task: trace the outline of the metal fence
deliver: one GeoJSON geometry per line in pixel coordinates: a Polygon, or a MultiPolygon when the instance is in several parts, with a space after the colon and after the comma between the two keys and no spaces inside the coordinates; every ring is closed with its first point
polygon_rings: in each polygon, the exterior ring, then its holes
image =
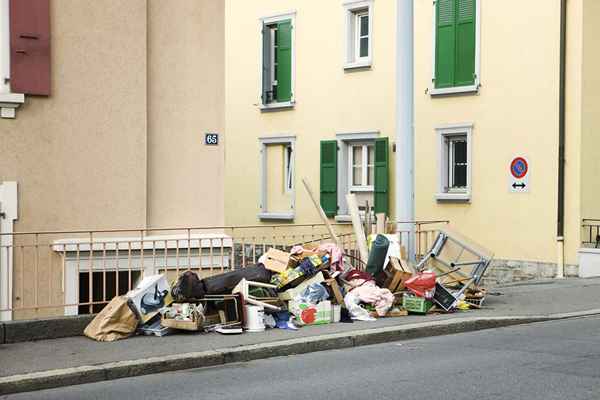
{"type": "Polygon", "coordinates": [[[589,247],[600,248],[600,219],[583,219],[582,224],[581,241],[583,247],[589,247]]]}
{"type": "MultiPolygon", "coordinates": [[[[272,247],[288,251],[295,244],[318,244],[330,240],[327,228],[321,224],[275,225],[205,227],[88,231],[24,232],[0,235],[0,320],[41,318],[51,316],[88,314],[97,312],[116,295],[126,293],[145,275],[165,273],[171,281],[186,270],[192,270],[204,277],[255,264],[260,256],[272,247]]],[[[418,221],[398,224],[410,228],[396,233],[401,243],[408,246],[411,236],[417,257],[428,250],[438,230],[447,221],[418,221]]],[[[333,224],[346,254],[356,257],[358,253],[352,226],[348,224],[333,224]]]]}

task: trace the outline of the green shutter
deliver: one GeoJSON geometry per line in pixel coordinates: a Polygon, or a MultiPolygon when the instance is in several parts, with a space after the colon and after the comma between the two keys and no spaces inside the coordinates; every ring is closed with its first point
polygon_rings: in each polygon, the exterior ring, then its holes
{"type": "Polygon", "coordinates": [[[334,140],[330,141],[320,141],[320,203],[325,213],[329,217],[334,217],[337,213],[337,141],[334,140]]]}
{"type": "Polygon", "coordinates": [[[384,138],[379,138],[375,140],[375,176],[374,193],[375,213],[384,213],[389,215],[389,154],[388,137],[384,138]]]}
{"type": "Polygon", "coordinates": [[[474,84],[475,76],[475,0],[457,0],[457,16],[456,33],[457,37],[456,44],[456,59],[455,82],[455,86],[465,86],[474,84]]]}
{"type": "Polygon", "coordinates": [[[287,102],[291,100],[292,94],[292,32],[291,19],[277,23],[277,28],[277,102],[287,102]]]}
{"type": "Polygon", "coordinates": [[[436,5],[436,39],[435,62],[435,88],[444,88],[454,86],[454,80],[455,56],[456,52],[455,45],[456,36],[455,31],[456,22],[455,13],[455,0],[437,0],[436,5]]]}
{"type": "Polygon", "coordinates": [[[476,15],[476,0],[436,0],[436,44],[435,87],[440,88],[464,86],[475,84],[475,51],[476,37],[475,33],[476,15]]]}

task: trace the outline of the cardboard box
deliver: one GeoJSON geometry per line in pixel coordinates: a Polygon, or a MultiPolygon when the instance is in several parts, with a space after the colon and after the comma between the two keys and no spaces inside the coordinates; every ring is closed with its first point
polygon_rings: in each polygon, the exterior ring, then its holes
{"type": "Polygon", "coordinates": [[[198,331],[202,329],[204,321],[204,316],[195,310],[192,314],[191,320],[179,320],[171,318],[165,318],[165,316],[162,316],[161,321],[161,326],[165,327],[182,330],[194,331],[198,331]]]}
{"type": "Polygon", "coordinates": [[[318,325],[331,323],[334,318],[332,305],[330,301],[322,301],[316,305],[307,303],[297,303],[293,300],[289,302],[288,309],[295,316],[294,321],[296,324],[301,326],[306,325],[318,325]]]}
{"type": "Polygon", "coordinates": [[[287,301],[292,300],[300,294],[310,285],[314,283],[320,283],[324,281],[324,277],[322,272],[320,272],[308,279],[299,284],[297,287],[289,289],[285,291],[278,294],[278,297],[282,300],[287,301]]]}
{"type": "Polygon", "coordinates": [[[265,255],[264,265],[266,269],[278,273],[280,273],[288,269],[288,266],[290,262],[290,253],[279,250],[272,248],[270,248],[265,255]]]}

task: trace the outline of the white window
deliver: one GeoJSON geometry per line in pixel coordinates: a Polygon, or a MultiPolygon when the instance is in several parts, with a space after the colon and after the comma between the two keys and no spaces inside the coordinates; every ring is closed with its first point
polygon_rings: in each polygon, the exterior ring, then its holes
{"type": "Polygon", "coordinates": [[[349,174],[349,178],[348,179],[350,191],[372,191],[374,184],[374,143],[360,143],[348,146],[349,152],[348,158],[349,162],[348,170],[349,174]]]}
{"type": "Polygon", "coordinates": [[[269,137],[259,138],[261,148],[260,201],[258,218],[262,220],[294,220],[295,198],[294,168],[295,162],[295,136],[282,136],[280,137],[269,137]]]}
{"type": "Polygon", "coordinates": [[[439,161],[439,185],[438,192],[436,196],[437,200],[449,200],[466,201],[470,200],[471,188],[471,170],[472,166],[471,157],[471,142],[472,124],[464,124],[462,125],[451,125],[437,128],[439,139],[440,152],[439,161]]]}
{"type": "Polygon", "coordinates": [[[288,108],[292,108],[295,102],[294,90],[295,80],[295,12],[261,18],[261,35],[262,39],[261,54],[261,78],[262,82],[260,95],[261,99],[261,110],[288,108]]]}
{"type": "Polygon", "coordinates": [[[362,1],[351,1],[344,3],[346,24],[345,23],[346,35],[346,53],[345,57],[344,68],[348,69],[369,67],[372,62],[372,34],[373,4],[372,0],[362,1]]]}
{"type": "Polygon", "coordinates": [[[366,132],[344,133],[340,133],[336,134],[339,149],[338,168],[338,213],[334,219],[338,222],[350,222],[351,220],[347,206],[346,195],[349,193],[355,193],[360,213],[364,216],[366,210],[367,202],[374,219],[374,177],[375,173],[374,162],[374,151],[375,139],[380,137],[379,131],[364,131],[366,132]]]}

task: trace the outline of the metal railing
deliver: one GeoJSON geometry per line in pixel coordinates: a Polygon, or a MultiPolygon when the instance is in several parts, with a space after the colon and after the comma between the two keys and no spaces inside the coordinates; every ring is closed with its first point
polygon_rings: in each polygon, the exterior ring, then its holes
{"type": "Polygon", "coordinates": [[[581,236],[581,243],[583,247],[589,247],[600,248],[600,219],[583,219],[581,229],[582,229],[581,236]]]}
{"type": "MultiPolygon", "coordinates": [[[[0,235],[0,278],[0,319],[28,319],[52,316],[96,313],[115,296],[130,291],[143,276],[164,273],[172,280],[188,269],[204,277],[255,264],[260,256],[272,247],[287,250],[297,244],[318,244],[330,240],[326,227],[320,223],[299,225],[272,225],[170,228],[150,229],[124,229],[89,231],[60,231],[5,233],[0,235]]],[[[418,257],[428,250],[438,230],[446,221],[419,221],[406,223],[414,228],[414,245],[418,257]]],[[[351,224],[333,224],[345,253],[356,256],[358,252],[351,224]]],[[[410,239],[410,229],[397,232],[401,244],[407,244],[410,239]]]]}

